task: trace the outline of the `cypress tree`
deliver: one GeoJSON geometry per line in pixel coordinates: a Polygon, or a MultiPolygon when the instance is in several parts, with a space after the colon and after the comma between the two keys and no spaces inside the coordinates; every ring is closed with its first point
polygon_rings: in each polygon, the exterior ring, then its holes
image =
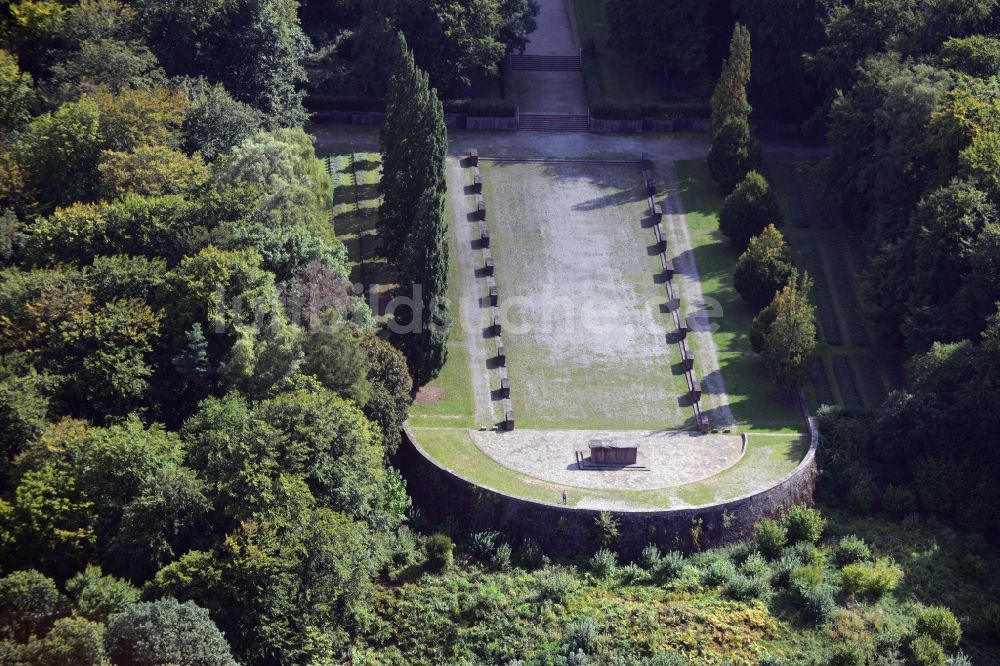
{"type": "MultiPolygon", "coordinates": [[[[451,324],[447,301],[448,259],[444,210],[445,179],[444,175],[447,140],[443,109],[435,90],[430,87],[427,75],[417,68],[401,32],[396,43],[397,53],[386,104],[386,120],[381,133],[383,160],[383,201],[379,211],[379,230],[384,253],[399,265],[401,291],[414,296],[419,285],[420,301],[413,305],[421,317],[419,330],[409,332],[396,341],[404,353],[417,386],[434,378],[446,360],[448,332],[451,324]]],[[[398,312],[397,323],[408,328],[417,312],[398,312]]]]}
{"type": "Polygon", "coordinates": [[[382,192],[383,200],[379,210],[379,230],[383,251],[388,258],[398,261],[415,216],[420,197],[427,189],[443,194],[445,190],[444,163],[447,147],[447,134],[444,122],[443,107],[435,91],[430,87],[427,75],[417,68],[403,36],[400,32],[396,42],[397,54],[386,100],[386,117],[380,138],[383,160],[382,192]]]}
{"type": "Polygon", "coordinates": [[[740,24],[736,24],[731,38],[729,56],[723,63],[721,74],[711,99],[712,114],[711,119],[711,126],[713,134],[717,133],[727,121],[734,118],[747,120],[752,110],[747,98],[747,86],[750,80],[751,64],[751,55],[750,34],[746,27],[740,24]]]}

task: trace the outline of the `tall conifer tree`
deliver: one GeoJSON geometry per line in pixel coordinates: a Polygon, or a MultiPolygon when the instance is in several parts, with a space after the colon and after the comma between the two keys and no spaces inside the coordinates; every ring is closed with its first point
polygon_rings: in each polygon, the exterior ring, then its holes
{"type": "Polygon", "coordinates": [[[713,134],[717,133],[727,121],[734,118],[747,120],[752,110],[747,98],[747,86],[750,80],[751,64],[750,32],[742,24],[736,24],[731,38],[729,56],[723,63],[721,74],[711,99],[712,114],[711,125],[713,134]]]}

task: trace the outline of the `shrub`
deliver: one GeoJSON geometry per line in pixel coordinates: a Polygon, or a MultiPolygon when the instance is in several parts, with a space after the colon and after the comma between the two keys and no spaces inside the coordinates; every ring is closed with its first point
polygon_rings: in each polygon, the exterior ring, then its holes
{"type": "Polygon", "coordinates": [[[740,568],[743,573],[749,576],[756,576],[770,578],[770,571],[767,562],[759,552],[754,551],[745,559],[740,568]]]}
{"type": "Polygon", "coordinates": [[[595,519],[594,527],[598,543],[602,546],[609,546],[613,544],[617,541],[619,534],[619,526],[618,522],[611,513],[602,510],[595,519]]]}
{"type": "Polygon", "coordinates": [[[443,571],[449,568],[453,562],[453,555],[454,545],[452,541],[448,536],[439,533],[431,536],[427,541],[425,546],[428,562],[428,568],[433,571],[443,571]]]}
{"type": "Polygon", "coordinates": [[[788,283],[794,269],[789,248],[782,234],[773,224],[769,224],[757,235],[750,239],[747,249],[738,259],[734,271],[734,286],[744,300],[759,309],[769,304],[777,293],[788,283]]]}
{"type": "Polygon", "coordinates": [[[867,596],[879,598],[888,592],[896,588],[903,576],[903,571],[891,559],[883,558],[873,563],[857,563],[845,566],[842,571],[842,587],[846,594],[867,596]]]}
{"type": "Polygon", "coordinates": [[[917,502],[916,497],[912,490],[905,486],[891,485],[887,487],[882,496],[882,507],[884,511],[892,517],[899,519],[916,512],[917,508],[917,502]]]}
{"type": "Polygon", "coordinates": [[[974,553],[964,553],[959,560],[959,567],[962,573],[967,577],[975,581],[985,581],[989,576],[989,567],[982,557],[974,553]]]}
{"type": "Polygon", "coordinates": [[[505,542],[501,542],[492,553],[490,559],[490,563],[492,567],[500,571],[507,571],[511,569],[512,563],[512,550],[509,544],[505,542]]]}
{"type": "Polygon", "coordinates": [[[582,652],[586,654],[593,653],[596,647],[597,641],[600,631],[600,625],[595,619],[587,617],[572,623],[565,629],[563,641],[565,651],[568,653],[582,652]]]}
{"type": "Polygon", "coordinates": [[[851,642],[844,642],[836,645],[830,657],[827,662],[828,666],[864,666],[866,659],[865,653],[861,646],[851,642]]]}
{"type": "Polygon", "coordinates": [[[518,561],[524,567],[530,570],[541,568],[545,562],[545,556],[539,544],[533,539],[528,538],[523,541],[518,551],[518,561]]]}
{"type": "Polygon", "coordinates": [[[499,532],[488,530],[472,534],[469,545],[469,549],[472,555],[478,560],[484,562],[489,561],[493,554],[498,543],[502,541],[499,532]]]}
{"type": "Polygon", "coordinates": [[[952,656],[948,661],[946,666],[973,666],[971,659],[962,652],[958,652],[958,653],[952,656]]]}
{"type": "Polygon", "coordinates": [[[643,550],[640,557],[640,561],[643,567],[652,573],[663,557],[661,552],[657,546],[653,544],[648,544],[643,550]]]}
{"type": "Polygon", "coordinates": [[[820,586],[823,582],[823,572],[817,565],[801,565],[793,569],[789,575],[789,586],[791,590],[801,598],[805,598],[808,593],[820,586]]]}
{"type": "Polygon", "coordinates": [[[724,584],[736,574],[736,569],[733,563],[726,559],[720,558],[710,562],[705,569],[704,576],[705,583],[710,586],[719,586],[724,584]]]}
{"type": "Polygon", "coordinates": [[[619,568],[618,573],[623,584],[629,585],[633,585],[641,583],[645,581],[649,578],[649,573],[639,565],[635,563],[630,563],[619,568]]]}
{"type": "Polygon", "coordinates": [[[748,602],[755,599],[766,599],[772,591],[769,582],[766,578],[758,576],[749,576],[743,573],[736,572],[726,582],[723,591],[726,596],[737,601],[748,602]]]}
{"type": "Polygon", "coordinates": [[[685,562],[684,557],[680,552],[672,551],[661,558],[659,562],[652,573],[655,581],[661,584],[667,583],[675,580],[680,577],[683,571],[685,562]]]}
{"type": "Polygon", "coordinates": [[[837,605],[834,596],[834,591],[832,587],[827,585],[819,585],[807,591],[802,597],[802,611],[806,618],[816,626],[824,625],[832,621],[836,615],[837,605]]]}
{"type": "Polygon", "coordinates": [[[713,137],[708,157],[708,164],[711,175],[725,193],[731,192],[751,171],[759,168],[762,163],[762,151],[757,141],[751,134],[750,127],[746,120],[738,118],[730,118],[713,137]]]}
{"type": "Polygon", "coordinates": [[[613,551],[606,549],[601,549],[592,556],[590,563],[591,570],[600,578],[605,578],[611,575],[617,567],[617,554],[613,551]]]}
{"type": "Polygon", "coordinates": [[[787,553],[793,553],[804,563],[822,565],[826,559],[823,550],[816,546],[816,544],[808,542],[799,542],[791,546],[784,551],[787,553]]]}
{"type": "Polygon", "coordinates": [[[564,603],[576,586],[576,580],[572,574],[564,569],[558,568],[544,569],[537,577],[539,596],[541,600],[551,601],[555,603],[564,603]]]}
{"type": "Polygon", "coordinates": [[[946,648],[953,648],[957,647],[961,639],[962,632],[960,624],[955,616],[949,609],[942,607],[930,607],[921,614],[916,623],[916,633],[928,636],[946,648]]]}
{"type": "Polygon", "coordinates": [[[910,650],[912,661],[915,666],[945,666],[947,662],[947,657],[941,645],[932,638],[926,635],[919,635],[910,643],[910,650]]]}
{"type": "Polygon", "coordinates": [[[835,558],[838,565],[842,566],[871,560],[872,554],[868,545],[859,537],[852,535],[841,538],[835,552],[835,558]]]}
{"type": "Polygon", "coordinates": [[[751,170],[725,199],[719,214],[719,228],[737,251],[742,252],[748,249],[751,238],[760,235],[768,226],[780,224],[780,211],[777,200],[767,180],[755,170],[751,170]]]}
{"type": "Polygon", "coordinates": [[[825,521],[818,510],[801,506],[795,506],[790,509],[783,519],[783,523],[788,533],[790,543],[817,543],[822,535],[825,525],[825,521]]]}
{"type": "Polygon", "coordinates": [[[755,540],[758,550],[770,559],[776,559],[787,542],[787,530],[778,522],[769,518],[765,518],[756,524],[755,529],[755,540]]]}

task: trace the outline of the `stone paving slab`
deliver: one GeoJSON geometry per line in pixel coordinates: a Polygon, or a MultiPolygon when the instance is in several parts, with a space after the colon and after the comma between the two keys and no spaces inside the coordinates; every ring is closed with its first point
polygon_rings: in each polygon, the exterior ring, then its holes
{"type": "Polygon", "coordinates": [[[505,467],[550,482],[588,488],[645,490],[683,485],[714,475],[733,465],[742,457],[742,436],[719,434],[702,435],[685,431],[605,431],[583,430],[518,430],[510,432],[488,431],[469,431],[473,442],[487,455],[505,467]],[[640,443],[638,463],[650,471],[630,470],[580,470],[576,464],[575,451],[587,448],[589,441],[595,439],[611,439],[640,443]]]}

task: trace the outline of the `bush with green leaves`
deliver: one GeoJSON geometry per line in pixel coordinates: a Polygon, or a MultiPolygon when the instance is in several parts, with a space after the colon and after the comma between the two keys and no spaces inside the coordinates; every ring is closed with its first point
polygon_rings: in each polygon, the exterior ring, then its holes
{"type": "Polygon", "coordinates": [[[741,118],[730,118],[713,136],[707,160],[710,174],[726,194],[730,192],[743,180],[750,171],[760,168],[762,161],[762,151],[759,144],[752,134],[748,122],[741,118]]]}
{"type": "Polygon", "coordinates": [[[962,632],[961,625],[953,613],[948,609],[939,605],[925,609],[918,618],[916,624],[916,633],[928,636],[936,641],[946,648],[956,648],[961,640],[962,632]]]}
{"type": "Polygon", "coordinates": [[[960,651],[951,657],[947,662],[947,666],[973,666],[972,660],[966,655],[960,651]]]}
{"type": "Polygon", "coordinates": [[[499,571],[509,571],[512,566],[512,548],[507,542],[501,542],[496,547],[490,557],[490,566],[499,571]]]}
{"type": "Polygon", "coordinates": [[[889,558],[881,558],[873,562],[867,562],[851,564],[844,567],[841,572],[841,587],[847,595],[863,596],[878,599],[897,587],[903,576],[903,570],[889,558]]]}
{"type": "Polygon", "coordinates": [[[653,580],[659,584],[663,584],[671,582],[679,578],[683,571],[685,564],[685,559],[682,553],[676,551],[672,551],[661,557],[652,572],[653,580]]]}
{"type": "Polygon", "coordinates": [[[827,666],[865,666],[866,660],[865,650],[858,644],[851,642],[841,642],[834,646],[833,650],[827,662],[827,666]]]}
{"type": "Polygon", "coordinates": [[[761,576],[753,576],[740,572],[736,572],[724,583],[723,592],[727,597],[737,601],[748,602],[756,599],[765,601],[772,591],[771,586],[768,580],[761,576]]]}
{"type": "Polygon", "coordinates": [[[600,549],[590,558],[590,568],[595,575],[601,578],[606,578],[613,574],[617,568],[618,562],[617,553],[608,549],[600,549]]]}
{"type": "Polygon", "coordinates": [[[839,540],[835,553],[835,559],[838,565],[842,566],[871,560],[872,556],[871,550],[864,540],[854,535],[848,535],[839,540]]]}
{"type": "Polygon", "coordinates": [[[929,636],[921,634],[916,636],[910,643],[910,654],[912,662],[915,666],[946,666],[948,660],[945,652],[941,644],[929,636]]]}
{"type": "Polygon", "coordinates": [[[601,627],[596,618],[586,617],[571,623],[564,632],[563,639],[564,650],[568,654],[579,652],[589,655],[595,651],[601,627]]]}
{"type": "Polygon", "coordinates": [[[617,542],[619,536],[620,528],[618,520],[609,512],[602,510],[595,519],[594,524],[595,537],[599,545],[603,547],[609,547],[617,542]]]}
{"type": "Polygon", "coordinates": [[[787,531],[789,542],[794,544],[803,542],[816,544],[819,540],[827,523],[818,510],[802,506],[794,506],[784,515],[782,523],[787,531]]]}
{"type": "Polygon", "coordinates": [[[788,664],[787,660],[782,656],[775,654],[767,654],[760,658],[758,662],[758,666],[787,666],[788,664]]]}
{"type": "Polygon", "coordinates": [[[520,565],[526,569],[533,570],[541,568],[545,563],[545,555],[537,541],[529,538],[524,540],[518,550],[517,559],[520,565]]]}
{"type": "Polygon", "coordinates": [[[446,535],[438,533],[431,536],[427,541],[425,545],[425,549],[427,557],[428,568],[433,571],[444,571],[452,566],[454,555],[454,545],[451,539],[446,535]]]}
{"type": "Polygon", "coordinates": [[[706,585],[715,587],[723,585],[737,573],[735,565],[730,560],[720,557],[709,562],[704,569],[703,577],[706,585]]]}
{"type": "Polygon", "coordinates": [[[778,557],[785,546],[787,542],[787,531],[783,525],[777,521],[770,518],[765,518],[757,523],[755,527],[755,543],[759,551],[764,555],[770,559],[778,557]]]}
{"type": "Polygon", "coordinates": [[[640,557],[640,562],[644,568],[651,573],[653,572],[663,556],[661,551],[655,544],[648,544],[642,551],[640,557]]]}
{"type": "Polygon", "coordinates": [[[473,533],[470,538],[469,550],[473,557],[482,562],[488,562],[491,558],[498,544],[502,542],[502,537],[497,531],[490,530],[473,533]]]}
{"type": "Polygon", "coordinates": [[[759,552],[755,551],[750,553],[740,566],[740,570],[745,574],[749,576],[756,576],[770,579],[771,571],[765,558],[759,552]]]}
{"type": "Polygon", "coordinates": [[[563,568],[552,567],[544,569],[537,574],[538,591],[540,600],[563,604],[577,587],[577,580],[571,572],[563,568]]]}
{"type": "Polygon", "coordinates": [[[747,250],[751,239],[760,234],[770,225],[780,225],[781,216],[778,202],[768,181],[758,171],[752,170],[742,179],[731,193],[727,196],[719,213],[719,227],[723,234],[727,236],[735,249],[740,252],[747,250]]]}
{"type": "Polygon", "coordinates": [[[636,563],[630,563],[618,568],[618,574],[620,581],[625,585],[635,585],[640,584],[646,581],[650,578],[650,574],[642,567],[636,563]]]}
{"type": "Polygon", "coordinates": [[[803,593],[801,600],[801,609],[804,616],[817,627],[830,623],[835,617],[837,610],[837,605],[834,595],[834,589],[828,585],[819,585],[803,593]]]}
{"type": "Polygon", "coordinates": [[[788,581],[789,589],[800,598],[805,598],[808,593],[820,586],[823,582],[824,578],[822,569],[815,565],[801,565],[791,570],[788,581]]]}

